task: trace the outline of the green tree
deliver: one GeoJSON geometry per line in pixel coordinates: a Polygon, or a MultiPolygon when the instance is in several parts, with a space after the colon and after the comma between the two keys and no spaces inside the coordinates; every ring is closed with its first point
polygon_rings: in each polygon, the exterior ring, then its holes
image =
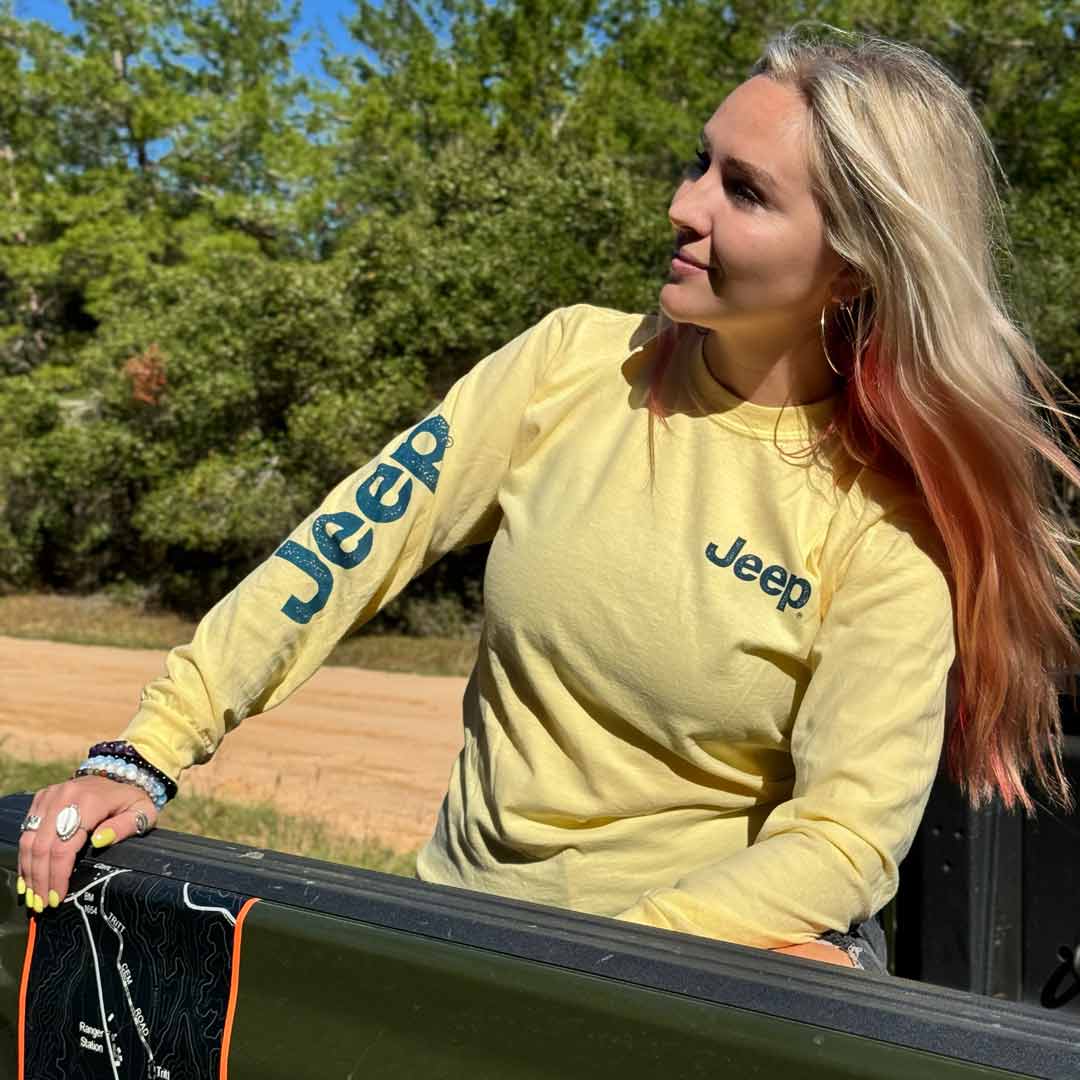
{"type": "MultiPolygon", "coordinates": [[[[641,311],[654,307],[670,236],[665,207],[704,120],[747,72],[770,34],[801,18],[912,41],[936,56],[969,92],[995,143],[1017,256],[1006,282],[1042,353],[1066,378],[1080,382],[1080,237],[1071,219],[1077,196],[1077,9],[1065,0],[916,0],[903,8],[880,0],[787,0],[768,6],[710,0],[358,0],[351,25],[359,58],[325,58],[325,79],[299,78],[293,68],[296,8],[276,0],[69,0],[78,30],[67,34],[13,15],[10,0],[0,0],[0,68],[8,92],[0,102],[0,585],[94,588],[122,578],[152,585],[167,599],[198,609],[239,578],[330,487],[432,404],[468,367],[554,307],[583,301],[641,311]]],[[[388,617],[400,628],[448,628],[454,621],[442,593],[476,604],[479,562],[470,557],[445,564],[388,617]]]]}

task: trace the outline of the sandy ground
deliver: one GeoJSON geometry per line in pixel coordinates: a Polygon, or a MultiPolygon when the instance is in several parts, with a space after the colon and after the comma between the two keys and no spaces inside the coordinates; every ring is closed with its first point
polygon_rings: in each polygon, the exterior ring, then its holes
{"type": "MultiPolygon", "coordinates": [[[[466,679],[375,672],[349,668],[325,667],[278,709],[246,721],[226,738],[212,761],[183,774],[182,789],[237,799],[270,799],[283,810],[321,817],[333,827],[357,836],[373,835],[402,850],[417,846],[430,836],[453,761],[462,744],[461,701],[466,679]]],[[[142,685],[164,672],[164,652],[21,640],[0,636],[0,745],[12,756],[35,760],[82,756],[91,743],[119,736],[133,712],[142,685]]]]}

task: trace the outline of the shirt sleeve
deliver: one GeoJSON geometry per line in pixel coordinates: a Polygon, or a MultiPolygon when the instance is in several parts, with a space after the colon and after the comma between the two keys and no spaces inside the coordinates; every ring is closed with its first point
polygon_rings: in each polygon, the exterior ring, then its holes
{"type": "Polygon", "coordinates": [[[275,552],[204,616],[190,643],[174,649],[167,655],[165,675],[143,688],[137,713],[121,736],[175,781],[186,767],[209,759],[226,733],[247,717],[277,706],[314,673],[346,632],[371,618],[415,576],[449,550],[492,537],[499,521],[498,489],[518,445],[523,413],[545,372],[561,348],[565,313],[560,309],[481,362],[453,386],[441,404],[411,430],[392,440],[371,462],[341,482],[275,552]]]}
{"type": "Polygon", "coordinates": [[[878,912],[897,892],[899,864],[910,848],[936,774],[943,739],[947,681],[955,650],[951,599],[947,578],[919,540],[921,525],[884,519],[871,526],[858,541],[818,632],[810,656],[811,676],[793,725],[790,748],[796,773],[792,797],[773,808],[752,844],[745,849],[689,872],[672,886],[649,891],[616,919],[771,949],[810,941],[829,929],[842,931],[878,912]]]}

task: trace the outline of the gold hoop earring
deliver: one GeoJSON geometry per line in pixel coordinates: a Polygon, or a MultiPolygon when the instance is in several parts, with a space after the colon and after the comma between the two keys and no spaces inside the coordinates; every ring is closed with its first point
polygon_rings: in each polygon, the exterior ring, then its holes
{"type": "MultiPolygon", "coordinates": [[[[823,305],[820,321],[820,331],[821,341],[826,360],[832,371],[840,378],[846,378],[843,372],[837,369],[828,352],[825,339],[825,312],[827,305],[823,305]]],[[[850,313],[847,305],[842,303],[840,306],[846,313],[850,313]]]]}

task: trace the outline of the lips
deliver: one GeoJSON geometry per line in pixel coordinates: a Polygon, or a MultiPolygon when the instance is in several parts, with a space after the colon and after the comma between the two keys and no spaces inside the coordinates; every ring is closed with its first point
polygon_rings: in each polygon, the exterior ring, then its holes
{"type": "Polygon", "coordinates": [[[673,253],[673,258],[694,267],[704,270],[710,269],[709,264],[701,261],[693,256],[683,249],[676,249],[673,253]]]}

